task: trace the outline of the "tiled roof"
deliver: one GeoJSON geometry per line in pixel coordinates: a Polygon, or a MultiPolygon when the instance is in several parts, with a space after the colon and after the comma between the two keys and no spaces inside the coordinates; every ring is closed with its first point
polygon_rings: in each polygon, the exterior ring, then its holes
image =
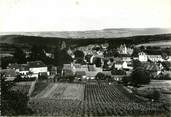
{"type": "Polygon", "coordinates": [[[66,69],[63,71],[64,75],[65,76],[73,76],[73,71],[68,69],[66,69]]]}
{"type": "Polygon", "coordinates": [[[13,63],[11,64],[9,64],[8,67],[12,69],[19,69],[20,65],[21,64],[13,63]]]}
{"type": "Polygon", "coordinates": [[[33,62],[28,62],[27,64],[29,68],[33,68],[42,67],[46,67],[46,65],[41,61],[31,61],[33,62]]]}
{"type": "Polygon", "coordinates": [[[81,68],[81,66],[82,65],[78,64],[73,65],[76,67],[74,68],[81,68]]]}
{"type": "Polygon", "coordinates": [[[29,69],[30,68],[26,65],[21,65],[19,68],[20,71],[28,71],[29,69]]]}
{"type": "Polygon", "coordinates": [[[88,65],[88,70],[91,71],[95,71],[94,65],[88,65]]]}
{"type": "Polygon", "coordinates": [[[71,70],[72,69],[71,64],[63,64],[63,69],[66,70],[71,70]]]}
{"type": "Polygon", "coordinates": [[[82,76],[86,75],[86,72],[84,71],[76,71],[75,74],[77,76],[82,76]]]}
{"type": "Polygon", "coordinates": [[[15,70],[11,69],[5,69],[1,71],[1,73],[5,73],[6,76],[11,77],[15,77],[16,75],[16,74],[15,70]]]}
{"type": "Polygon", "coordinates": [[[158,71],[159,69],[159,68],[156,64],[152,63],[145,63],[141,65],[143,66],[145,70],[152,71],[158,71]]]}
{"type": "Polygon", "coordinates": [[[116,61],[115,64],[123,64],[123,61],[116,61]]]}

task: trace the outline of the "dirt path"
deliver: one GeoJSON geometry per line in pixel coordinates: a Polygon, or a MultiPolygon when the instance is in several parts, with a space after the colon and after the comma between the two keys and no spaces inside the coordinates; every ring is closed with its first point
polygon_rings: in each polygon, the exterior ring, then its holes
{"type": "Polygon", "coordinates": [[[47,87],[34,97],[35,98],[41,98],[55,85],[52,83],[47,86],[47,87]]]}

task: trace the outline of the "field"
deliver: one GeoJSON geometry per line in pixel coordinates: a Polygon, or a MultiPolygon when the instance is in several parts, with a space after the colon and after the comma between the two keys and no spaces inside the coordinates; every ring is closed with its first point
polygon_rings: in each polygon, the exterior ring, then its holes
{"type": "Polygon", "coordinates": [[[157,41],[155,42],[151,42],[142,44],[138,44],[137,47],[144,46],[153,46],[166,47],[164,46],[169,47],[171,46],[171,41],[157,41]]]}
{"type": "MultiPolygon", "coordinates": [[[[159,91],[160,93],[160,101],[164,102],[162,103],[170,104],[171,106],[171,80],[153,80],[149,83],[151,84],[145,85],[142,87],[138,88],[139,93],[143,94],[147,94],[155,90],[159,91]]],[[[170,110],[171,112],[171,107],[170,110]]]]}
{"type": "Polygon", "coordinates": [[[128,93],[122,86],[116,83],[110,85],[105,83],[101,84],[93,83],[80,84],[72,83],[73,84],[67,83],[49,83],[49,85],[37,95],[31,98],[28,104],[31,109],[33,110],[35,116],[36,115],[44,115],[69,116],[116,116],[139,115],[155,115],[165,113],[166,111],[164,108],[162,103],[152,102],[144,102],[136,97],[132,94],[128,93]]]}

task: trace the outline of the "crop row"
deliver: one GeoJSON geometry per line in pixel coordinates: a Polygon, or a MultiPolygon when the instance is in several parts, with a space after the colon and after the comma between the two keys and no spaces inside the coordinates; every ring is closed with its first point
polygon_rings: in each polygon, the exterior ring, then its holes
{"type": "MultiPolygon", "coordinates": [[[[134,95],[129,93],[125,90],[124,90],[122,86],[118,85],[96,84],[87,84],[85,85],[84,94],[84,99],[82,100],[74,98],[74,99],[67,98],[65,97],[64,99],[60,98],[48,98],[50,97],[42,98],[34,98],[30,100],[29,105],[36,115],[49,115],[68,116],[66,115],[73,116],[101,116],[122,115],[143,115],[156,114],[164,113],[165,111],[162,104],[160,103],[147,102],[143,104],[141,101],[137,99],[134,95]]],[[[77,87],[80,88],[82,87],[77,87]]]]}

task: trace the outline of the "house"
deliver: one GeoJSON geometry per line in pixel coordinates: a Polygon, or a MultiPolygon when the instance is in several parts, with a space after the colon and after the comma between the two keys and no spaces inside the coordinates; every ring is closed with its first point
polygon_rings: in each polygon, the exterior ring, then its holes
{"type": "Polygon", "coordinates": [[[56,66],[50,66],[49,70],[49,74],[52,75],[57,75],[57,70],[58,70],[56,66]]]}
{"type": "Polygon", "coordinates": [[[95,71],[95,65],[88,65],[88,70],[91,71],[95,71]]]}
{"type": "Polygon", "coordinates": [[[42,61],[30,61],[32,62],[27,62],[27,64],[19,64],[15,63],[13,64],[9,64],[7,68],[10,69],[16,70],[14,71],[17,73],[18,73],[23,77],[27,76],[30,77],[37,77],[38,79],[38,75],[42,75],[40,74],[45,73],[48,75],[49,75],[48,68],[42,61]]]}
{"type": "Polygon", "coordinates": [[[30,76],[38,78],[38,75],[41,75],[43,73],[47,73],[47,75],[49,75],[48,68],[42,61],[31,61],[33,62],[28,62],[27,64],[29,68],[29,71],[33,74],[30,76]]]}
{"type": "Polygon", "coordinates": [[[148,61],[148,57],[147,57],[146,53],[142,52],[139,52],[138,55],[138,60],[141,62],[147,62],[148,61]]]}
{"type": "Polygon", "coordinates": [[[72,70],[73,69],[64,69],[62,73],[63,76],[66,77],[74,76],[74,74],[72,70]]]}
{"type": "Polygon", "coordinates": [[[88,66],[86,65],[77,64],[73,64],[73,70],[74,72],[79,71],[83,71],[87,72],[88,70],[88,66]]]}
{"type": "Polygon", "coordinates": [[[124,56],[123,58],[122,56],[122,61],[124,61],[128,62],[132,61],[131,57],[129,56],[124,56]]]}
{"type": "Polygon", "coordinates": [[[123,61],[116,61],[114,65],[114,68],[118,69],[118,70],[123,68],[123,61]]]}
{"type": "Polygon", "coordinates": [[[82,79],[86,78],[86,72],[84,71],[76,71],[75,74],[76,77],[79,78],[84,78],[82,79]]]}
{"type": "Polygon", "coordinates": [[[28,76],[30,72],[29,69],[29,67],[25,64],[21,64],[19,68],[19,71],[16,71],[22,76],[20,77],[24,77],[23,78],[28,76]]]}
{"type": "Polygon", "coordinates": [[[19,71],[19,69],[20,65],[16,63],[10,63],[9,65],[8,63],[7,69],[13,69],[17,71],[19,71]]]}
{"type": "Polygon", "coordinates": [[[171,61],[171,56],[168,56],[168,57],[167,61],[171,61]]]}
{"type": "Polygon", "coordinates": [[[132,70],[133,68],[131,62],[121,61],[116,61],[114,65],[114,69],[115,68],[118,70],[123,69],[128,70],[132,70]]]}
{"type": "Polygon", "coordinates": [[[5,77],[5,81],[12,81],[16,79],[16,75],[17,75],[14,69],[4,69],[0,71],[1,75],[2,74],[4,75],[1,77],[5,77]]]}
{"type": "Polygon", "coordinates": [[[147,55],[149,60],[154,62],[163,61],[164,61],[163,57],[160,55],[147,55]]]}
{"type": "Polygon", "coordinates": [[[72,69],[72,65],[70,64],[63,64],[63,69],[65,70],[66,69],[70,69],[68,70],[72,69]]]}
{"type": "Polygon", "coordinates": [[[109,46],[109,44],[107,43],[103,43],[105,44],[101,44],[101,46],[103,49],[107,49],[109,46]]]}

